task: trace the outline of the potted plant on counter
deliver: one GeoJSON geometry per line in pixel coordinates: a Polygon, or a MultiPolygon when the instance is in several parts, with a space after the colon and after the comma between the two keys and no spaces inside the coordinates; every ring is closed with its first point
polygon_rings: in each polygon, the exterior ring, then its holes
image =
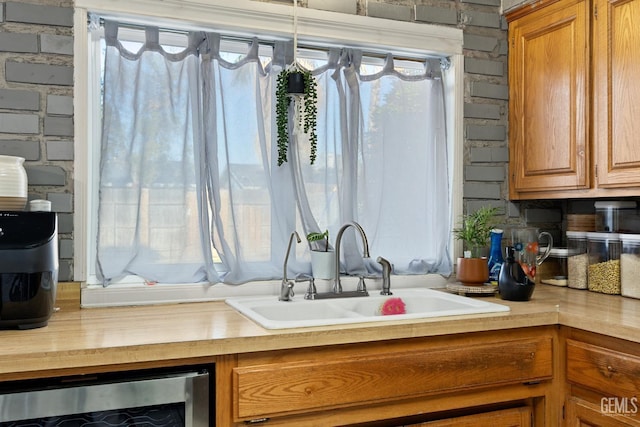
{"type": "Polygon", "coordinates": [[[488,262],[486,257],[481,257],[481,251],[488,246],[491,231],[494,227],[495,217],[497,208],[484,206],[469,215],[463,215],[461,226],[453,230],[455,238],[464,242],[464,257],[457,259],[457,266],[456,273],[458,281],[466,285],[481,285],[487,282],[489,278],[488,262]]]}
{"type": "Polygon", "coordinates": [[[316,232],[312,232],[307,235],[307,239],[309,243],[311,251],[312,274],[315,279],[325,279],[329,280],[334,278],[335,272],[335,254],[329,242],[329,233],[327,229],[324,233],[316,232]]]}

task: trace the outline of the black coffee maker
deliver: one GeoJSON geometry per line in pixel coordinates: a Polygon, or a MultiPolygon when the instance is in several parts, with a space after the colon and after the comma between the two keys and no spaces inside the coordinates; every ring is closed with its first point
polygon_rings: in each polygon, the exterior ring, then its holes
{"type": "Polygon", "coordinates": [[[53,212],[26,212],[0,211],[0,329],[28,329],[46,326],[54,310],[58,276],[58,258],[57,215],[53,212]]]}

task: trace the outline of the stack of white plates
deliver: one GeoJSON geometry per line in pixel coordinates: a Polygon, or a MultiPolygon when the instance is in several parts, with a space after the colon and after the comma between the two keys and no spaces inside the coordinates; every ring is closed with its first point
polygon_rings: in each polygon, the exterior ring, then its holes
{"type": "Polygon", "coordinates": [[[24,209],[27,201],[27,175],[23,165],[25,158],[19,157],[0,155],[0,210],[9,211],[19,211],[24,209]]]}

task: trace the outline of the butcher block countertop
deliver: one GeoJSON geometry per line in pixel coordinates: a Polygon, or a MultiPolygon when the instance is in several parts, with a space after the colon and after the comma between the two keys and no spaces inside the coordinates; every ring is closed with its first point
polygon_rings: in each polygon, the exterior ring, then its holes
{"type": "Polygon", "coordinates": [[[73,372],[108,370],[112,367],[134,367],[138,364],[162,366],[202,363],[210,363],[217,356],[258,351],[329,345],[489,331],[560,324],[640,343],[640,300],[538,284],[529,302],[510,302],[491,297],[482,297],[489,301],[509,305],[512,311],[506,313],[444,317],[440,318],[278,330],[267,330],[240,314],[222,301],[148,306],[80,309],[78,303],[68,303],[67,292],[63,286],[58,299],[59,310],[55,312],[46,327],[23,331],[9,330],[0,331],[0,381],[48,376],[73,372]]]}

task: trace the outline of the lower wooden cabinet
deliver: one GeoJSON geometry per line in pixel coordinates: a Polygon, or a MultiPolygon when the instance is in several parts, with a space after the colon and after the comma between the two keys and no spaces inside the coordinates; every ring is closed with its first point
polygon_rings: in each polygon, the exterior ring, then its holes
{"type": "Polygon", "coordinates": [[[621,414],[615,412],[610,413],[608,408],[604,408],[600,405],[594,404],[588,401],[573,397],[570,397],[567,402],[566,413],[566,427],[626,427],[639,426],[639,423],[621,414]]]}
{"type": "Polygon", "coordinates": [[[640,357],[608,347],[567,339],[567,380],[573,384],[604,393],[608,396],[613,397],[628,398],[637,397],[640,387],[640,357]]]}
{"type": "Polygon", "coordinates": [[[573,329],[569,331],[565,341],[566,365],[565,373],[568,390],[565,411],[566,427],[614,427],[631,426],[640,427],[640,344],[573,329]]]}
{"type": "Polygon", "coordinates": [[[216,426],[239,426],[256,423],[269,426],[324,427],[337,426],[370,427],[518,426],[583,427],[640,427],[640,343],[624,340],[571,328],[550,326],[422,338],[261,352],[220,357],[216,363],[216,426]]]}
{"type": "Polygon", "coordinates": [[[550,327],[411,339],[244,354],[240,354],[217,365],[217,396],[226,395],[217,401],[217,425],[234,426],[258,423],[270,426],[291,425],[298,426],[395,426],[437,421],[430,414],[447,414],[435,426],[464,425],[469,416],[482,417],[490,427],[531,425],[532,416],[540,418],[534,425],[545,425],[545,399],[549,396],[553,377],[553,349],[557,342],[554,329],[550,327]]]}

